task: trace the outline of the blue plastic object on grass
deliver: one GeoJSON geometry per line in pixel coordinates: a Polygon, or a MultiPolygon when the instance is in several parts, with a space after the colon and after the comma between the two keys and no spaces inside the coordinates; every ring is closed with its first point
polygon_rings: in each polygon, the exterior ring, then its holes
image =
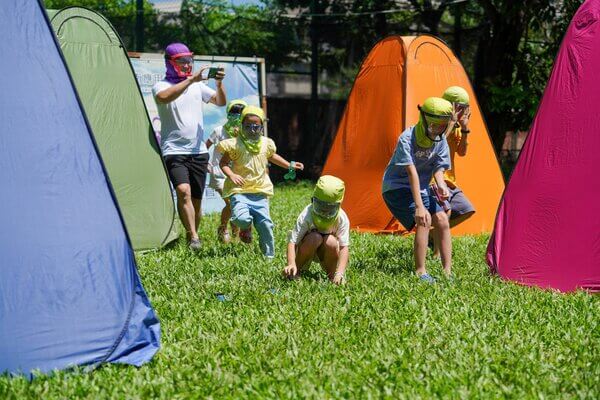
{"type": "Polygon", "coordinates": [[[229,299],[229,298],[226,294],[222,293],[215,293],[215,296],[218,301],[223,302],[228,301],[229,299]]]}

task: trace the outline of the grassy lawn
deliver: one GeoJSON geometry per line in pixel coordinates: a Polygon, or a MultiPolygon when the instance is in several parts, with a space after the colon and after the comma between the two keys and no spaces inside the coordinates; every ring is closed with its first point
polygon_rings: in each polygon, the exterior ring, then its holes
{"type": "MultiPolygon", "coordinates": [[[[311,195],[311,185],[302,183],[295,186],[278,186],[270,208],[276,225],[277,254],[275,262],[268,264],[260,257],[257,242],[248,247],[238,243],[223,247],[216,242],[217,215],[203,219],[202,229],[205,246],[198,254],[189,254],[183,242],[168,249],[138,255],[138,264],[144,285],[162,323],[162,348],[152,362],[140,368],[108,365],[92,373],[63,372],[33,380],[0,378],[0,399],[106,397],[119,399],[152,398],[408,398],[600,398],[600,297],[581,293],[567,295],[514,285],[490,276],[483,259],[488,236],[454,238],[454,281],[430,285],[419,283],[412,272],[412,238],[353,234],[347,286],[334,288],[314,263],[308,277],[296,282],[284,282],[278,274],[285,263],[285,236],[311,195]],[[225,292],[229,301],[218,302],[213,293],[225,292]]],[[[432,275],[441,276],[439,263],[429,260],[432,275]]]]}

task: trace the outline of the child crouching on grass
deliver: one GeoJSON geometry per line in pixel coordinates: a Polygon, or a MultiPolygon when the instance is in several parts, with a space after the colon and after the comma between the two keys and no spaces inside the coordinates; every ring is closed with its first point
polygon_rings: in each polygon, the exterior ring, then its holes
{"type": "Polygon", "coordinates": [[[448,217],[444,209],[445,201],[449,196],[449,191],[444,179],[444,171],[450,169],[451,165],[446,135],[447,130],[453,125],[453,105],[443,98],[432,97],[425,100],[422,107],[418,106],[420,113],[419,122],[414,126],[408,128],[401,134],[394,153],[384,173],[382,190],[385,203],[395,218],[399,220],[407,230],[411,230],[416,226],[416,232],[414,242],[414,254],[417,276],[423,281],[432,283],[436,280],[426,272],[425,262],[429,232],[432,224],[439,233],[442,266],[447,277],[451,275],[451,257],[452,247],[448,217]],[[437,184],[436,192],[428,187],[432,176],[437,184]]]}
{"type": "MultiPolygon", "coordinates": [[[[261,108],[254,106],[246,106],[241,114],[242,122],[241,129],[237,137],[224,140],[217,145],[217,149],[222,155],[220,166],[226,177],[223,190],[223,197],[230,200],[233,224],[240,228],[239,238],[245,243],[252,243],[252,223],[258,232],[260,249],[267,259],[272,259],[275,252],[274,248],[273,223],[270,216],[269,205],[269,197],[273,196],[273,185],[268,174],[268,161],[285,169],[290,169],[290,163],[276,153],[276,146],[272,139],[263,136],[264,113],[261,108]]],[[[297,170],[301,170],[305,167],[299,162],[294,162],[291,167],[297,170]]]]}
{"type": "Polygon", "coordinates": [[[311,204],[304,208],[297,220],[295,227],[290,233],[287,254],[288,265],[283,270],[284,276],[292,279],[298,277],[301,272],[306,269],[314,259],[318,260],[332,283],[339,285],[345,283],[345,272],[349,257],[349,232],[350,224],[347,215],[340,207],[344,196],[345,186],[343,181],[333,176],[325,175],[319,179],[314,190],[311,204]]]}

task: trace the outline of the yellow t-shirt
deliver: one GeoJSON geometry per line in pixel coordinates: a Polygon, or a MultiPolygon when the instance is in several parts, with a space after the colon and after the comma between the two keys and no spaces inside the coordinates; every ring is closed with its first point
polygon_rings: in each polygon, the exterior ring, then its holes
{"type": "Polygon", "coordinates": [[[455,170],[455,155],[461,140],[462,136],[461,128],[457,127],[447,136],[447,140],[449,148],[449,152],[451,161],[451,169],[444,171],[444,179],[447,184],[450,188],[457,188],[455,170]]]}
{"type": "Polygon", "coordinates": [[[261,193],[269,197],[273,195],[273,185],[267,171],[268,158],[272,157],[276,152],[276,146],[272,139],[263,137],[261,141],[261,149],[257,154],[253,154],[248,151],[239,137],[221,141],[217,146],[217,150],[223,154],[227,154],[232,161],[231,168],[234,173],[244,178],[245,182],[244,186],[236,186],[228,177],[224,182],[223,197],[228,197],[234,194],[238,194],[242,193],[253,194],[261,193]]]}

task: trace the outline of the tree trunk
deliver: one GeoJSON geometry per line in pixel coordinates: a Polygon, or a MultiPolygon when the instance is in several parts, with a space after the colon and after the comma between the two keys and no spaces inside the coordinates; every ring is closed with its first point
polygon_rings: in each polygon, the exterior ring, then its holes
{"type": "Polygon", "coordinates": [[[519,47],[528,23],[528,10],[536,6],[537,0],[528,1],[521,7],[511,6],[511,1],[505,1],[503,6],[494,7],[490,1],[479,0],[485,10],[489,20],[489,24],[480,37],[478,45],[475,63],[475,77],[474,82],[477,95],[489,123],[490,132],[495,147],[498,152],[501,148],[504,136],[504,132],[514,127],[507,126],[509,118],[505,115],[490,110],[490,103],[491,95],[490,86],[508,87],[512,85],[516,61],[519,54],[519,47]]]}

